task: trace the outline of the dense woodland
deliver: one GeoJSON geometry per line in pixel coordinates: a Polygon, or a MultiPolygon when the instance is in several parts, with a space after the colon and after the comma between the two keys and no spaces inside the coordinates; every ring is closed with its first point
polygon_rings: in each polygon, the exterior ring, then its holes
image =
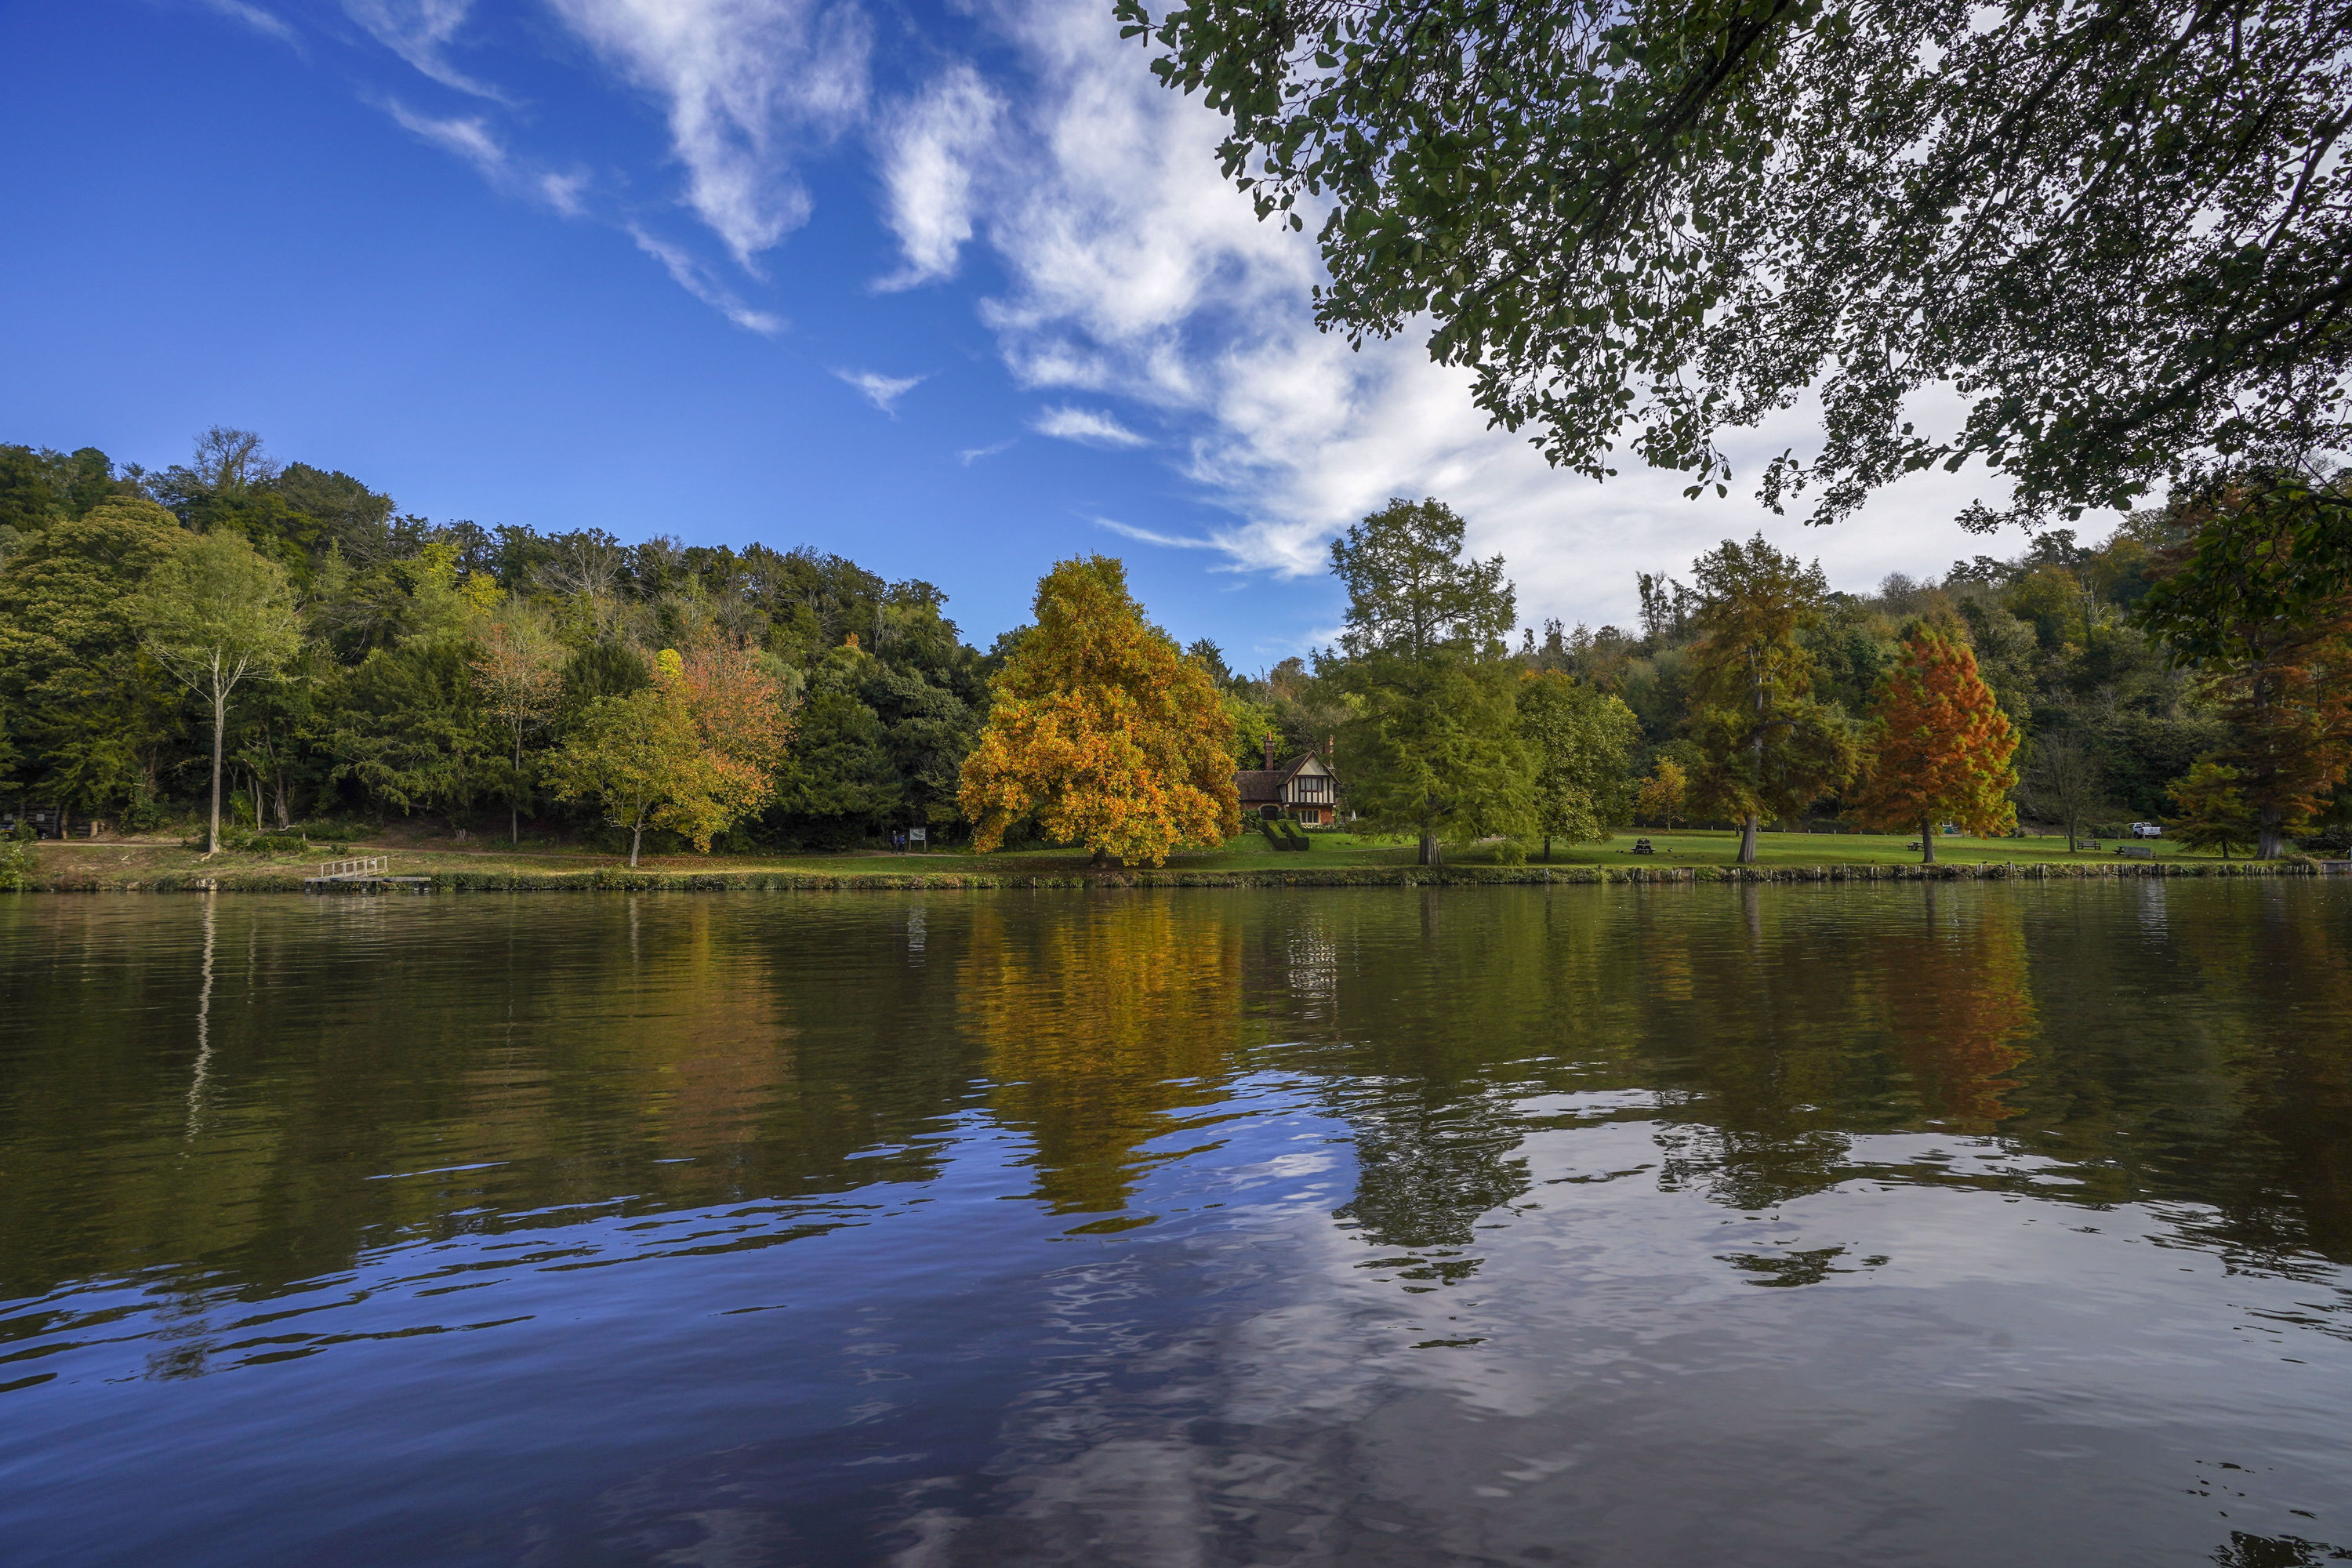
{"type": "MultiPolygon", "coordinates": [[[[349,474],[270,459],[251,433],[210,430],[187,463],[149,472],[100,453],[0,447],[0,793],[143,829],[199,813],[211,786],[212,705],[139,607],[193,541],[241,542],[287,595],[290,640],[221,700],[226,842],[308,826],[336,837],[363,818],[436,817],[478,832],[736,849],[857,847],[919,825],[940,839],[1097,842],[1041,785],[1015,787],[1023,759],[992,749],[996,805],[962,792],[995,703],[1045,700],[1048,637],[1023,626],[983,652],[963,640],[940,588],[806,549],[706,547],[424,520],[349,474]],[[730,679],[785,716],[728,810],[631,816],[582,772],[596,734],[628,729],[637,695],[730,679]],[[695,661],[694,649],[732,649],[732,675],[695,661]]],[[[1635,626],[1520,630],[1503,563],[1463,560],[1461,521],[1436,502],[1394,502],[1334,547],[1351,612],[1339,647],[1244,675],[1206,640],[1181,650],[1141,619],[1113,562],[1041,585],[1041,619],[1051,619],[1055,581],[1134,619],[1141,669],[1163,644],[1172,663],[1150,679],[1203,713],[1196,741],[1251,766],[1267,732],[1284,753],[1332,748],[1349,799],[1373,826],[1435,844],[1493,838],[1578,842],[1636,820],[1900,825],[1958,815],[1933,801],[1884,799],[1891,702],[1905,679],[1983,684],[1978,816],[2005,825],[2011,798],[2029,819],[2084,830],[2128,818],[2204,822],[2220,847],[2273,836],[2342,847],[2352,717],[2331,693],[2345,639],[2329,619],[2278,657],[2182,660],[2135,613],[2203,525],[2181,511],[2144,510],[2096,546],[2063,531],[2039,534],[2023,553],[1846,594],[1762,543],[1726,543],[1683,576],[1643,575],[1635,626]]],[[[1213,837],[1207,807],[1169,843],[1213,837]]]]}

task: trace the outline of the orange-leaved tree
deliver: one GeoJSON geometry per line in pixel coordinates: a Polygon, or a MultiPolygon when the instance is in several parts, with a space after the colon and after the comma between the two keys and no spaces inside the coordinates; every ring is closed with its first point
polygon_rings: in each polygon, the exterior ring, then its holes
{"type": "Polygon", "coordinates": [[[1010,826],[1033,816],[1050,837],[1087,847],[1099,861],[1110,856],[1160,865],[1173,847],[1218,846],[1240,832],[1231,720],[1204,666],[1185,657],[1167,634],[1148,624],[1127,587],[1122,562],[1098,556],[1058,563],[1038,584],[1034,623],[992,681],[992,704],[986,725],[961,770],[960,803],[981,852],[996,848],[1010,826]]]}
{"type": "Polygon", "coordinates": [[[660,650],[650,686],[625,695],[600,698],[591,706],[569,743],[553,758],[551,770],[559,798],[592,800],[602,805],[610,822],[631,832],[630,866],[636,866],[644,829],[649,826],[677,831],[707,854],[716,835],[768,803],[792,734],[794,707],[782,682],[754,650],[711,643],[679,651],[660,650]]]}
{"type": "Polygon", "coordinates": [[[1846,805],[1866,823],[1885,827],[1918,826],[1924,863],[1933,863],[1935,826],[1945,819],[1984,836],[2008,833],[2015,825],[2015,809],[2008,795],[2019,781],[2012,763],[2020,740],[1979,673],[1972,650],[1929,625],[1918,622],[1906,631],[1899,657],[1881,679],[1872,711],[1874,753],[1864,786],[1846,805]]]}

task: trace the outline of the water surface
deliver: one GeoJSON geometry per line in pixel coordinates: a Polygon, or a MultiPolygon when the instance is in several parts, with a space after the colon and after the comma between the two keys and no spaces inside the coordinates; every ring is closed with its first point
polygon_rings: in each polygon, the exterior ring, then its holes
{"type": "Polygon", "coordinates": [[[2316,1563],[2352,1557],[2352,885],[2242,882],[796,895],[19,898],[0,903],[0,1552],[23,1564],[1992,1564],[2316,1563]]]}

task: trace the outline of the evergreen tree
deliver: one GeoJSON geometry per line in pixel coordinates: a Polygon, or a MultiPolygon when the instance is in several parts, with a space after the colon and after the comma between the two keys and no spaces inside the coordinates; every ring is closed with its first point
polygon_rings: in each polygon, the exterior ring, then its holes
{"type": "Polygon", "coordinates": [[[2254,813],[2243,796],[2239,771],[2214,759],[2203,759],[2172,784],[2168,791],[2179,813],[2164,823],[2185,849],[2211,848],[2227,859],[2232,847],[2252,847],[2259,837],[2254,813]]]}
{"type": "Polygon", "coordinates": [[[1741,822],[1738,864],[1754,864],[1760,820],[1795,816],[1822,795],[1843,784],[1853,773],[1859,752],[1847,716],[1811,697],[1815,663],[1800,635],[1819,624],[1827,586],[1818,563],[1808,567],[1772,548],[1759,534],[1744,546],[1731,540],[1693,563],[1700,604],[1695,620],[1700,637],[1694,648],[1695,737],[1702,757],[1691,791],[1699,804],[1741,822]]]}
{"type": "Polygon", "coordinates": [[[1350,805],[1369,830],[1415,835],[1421,865],[1442,864],[1442,844],[1528,830],[1535,758],[1517,724],[1517,667],[1507,658],[1507,639],[1516,619],[1515,595],[1499,555],[1485,562],[1463,559],[1465,523],[1443,502],[1399,500],[1364,519],[1332,546],[1333,568],[1349,592],[1348,616],[1338,657],[1325,656],[1320,673],[1353,703],[1353,716],[1339,727],[1338,767],[1350,805]]]}

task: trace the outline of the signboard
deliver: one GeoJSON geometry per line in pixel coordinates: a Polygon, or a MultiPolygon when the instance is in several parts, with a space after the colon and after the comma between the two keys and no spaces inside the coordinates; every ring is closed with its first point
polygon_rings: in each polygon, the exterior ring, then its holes
{"type": "Polygon", "coordinates": [[[916,827],[908,830],[908,837],[910,844],[927,844],[927,828],[916,827]]]}

